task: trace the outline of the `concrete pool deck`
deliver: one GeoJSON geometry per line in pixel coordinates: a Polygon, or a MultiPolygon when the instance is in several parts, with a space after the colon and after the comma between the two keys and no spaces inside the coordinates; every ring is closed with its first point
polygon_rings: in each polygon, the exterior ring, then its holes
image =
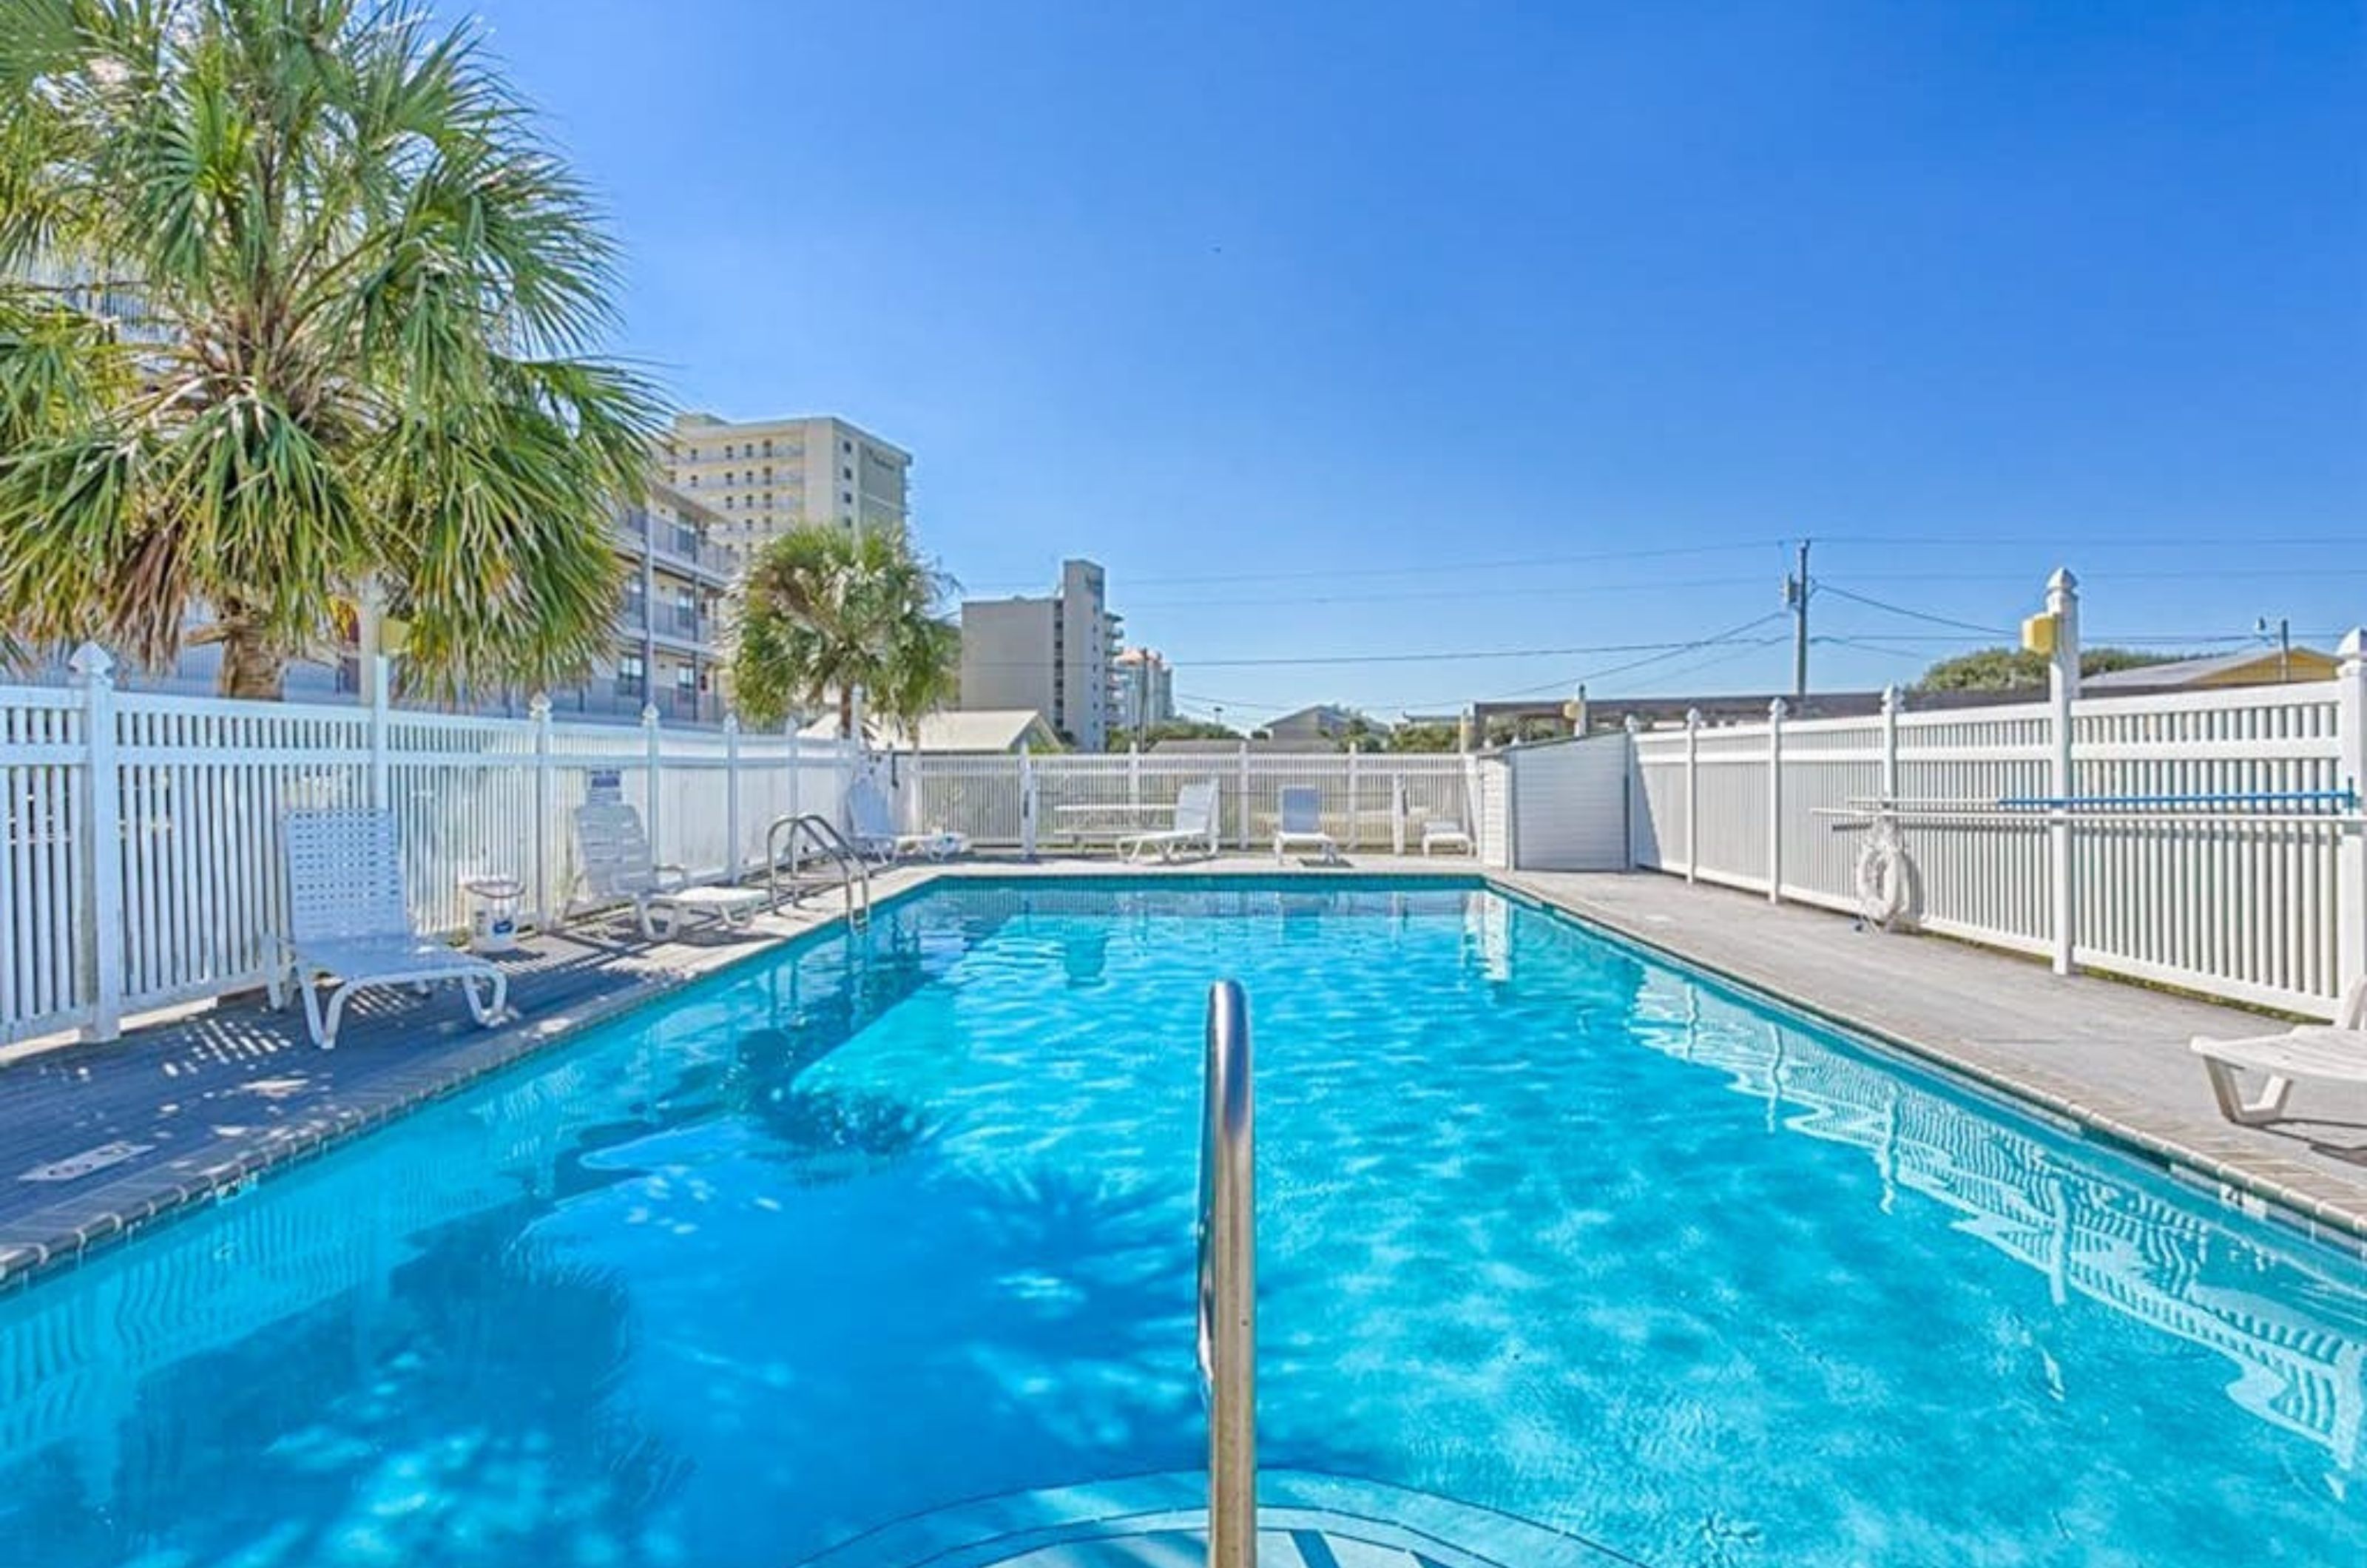
{"type": "MultiPolygon", "coordinates": [[[[615,920],[536,936],[511,967],[515,1023],[478,1031],[451,993],[368,992],[356,1002],[335,1051],[320,1053],[306,1039],[300,1010],[273,1012],[255,998],[234,998],[145,1021],[114,1043],[12,1046],[0,1055],[0,1286],[14,1283],[182,1208],[238,1189],[264,1170],[306,1156],[783,940],[836,923],[837,898],[831,893],[759,919],[749,934],[703,931],[674,942],[643,942],[615,920]]],[[[2297,1120],[2259,1130],[2219,1120],[2188,1035],[2257,1033],[2282,1027],[2258,1015],[2097,978],[2063,979],[2023,961],[1945,942],[1862,933],[1844,919],[1648,874],[1492,874],[1491,880],[2040,1104],[2121,1141],[2187,1165],[2232,1190],[2269,1198],[2358,1257],[2367,1237],[2367,1093],[2305,1084],[2296,1093],[2297,1120]]],[[[947,877],[1241,874],[1275,870],[1269,855],[1230,854],[1167,870],[1072,858],[898,867],[875,880],[881,898],[947,877]]],[[[1469,860],[1353,855],[1353,871],[1392,876],[1481,874],[1469,860]]]]}

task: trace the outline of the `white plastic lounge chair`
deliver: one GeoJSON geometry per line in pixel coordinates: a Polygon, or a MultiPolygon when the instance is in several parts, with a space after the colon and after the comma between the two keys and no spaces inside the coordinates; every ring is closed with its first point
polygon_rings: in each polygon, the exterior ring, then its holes
{"type": "Polygon", "coordinates": [[[1274,854],[1278,864],[1284,861],[1286,850],[1294,846],[1319,849],[1326,863],[1338,863],[1341,857],[1336,840],[1320,828],[1320,799],[1319,791],[1310,787],[1286,787],[1280,790],[1278,802],[1279,822],[1274,840],[1274,854]]]}
{"type": "Polygon", "coordinates": [[[1185,784],[1179,789],[1170,827],[1129,834],[1116,840],[1120,856],[1128,863],[1138,863],[1147,850],[1156,849],[1161,862],[1172,862],[1176,849],[1197,846],[1213,854],[1215,846],[1215,819],[1217,787],[1213,782],[1185,784]]]}
{"type": "Polygon", "coordinates": [[[2203,1059],[2219,1108],[2229,1120],[2244,1125],[2260,1125],[2282,1118],[2294,1080],[2302,1078],[2367,1084],[2367,979],[2361,979],[2346,989],[2334,1024],[2298,1026],[2282,1033],[2230,1040],[2196,1036],[2190,1048],[2203,1059]],[[2237,1073],[2239,1067],[2269,1075],[2259,1097],[2245,1100],[2237,1073]]]}
{"type": "Polygon", "coordinates": [[[745,930],[754,914],[767,907],[768,895],[753,888],[690,885],[685,868],[675,864],[651,864],[651,850],[637,808],[618,802],[584,804],[574,810],[574,820],[582,878],[588,894],[597,901],[630,900],[642,935],[652,940],[673,937],[691,918],[709,919],[730,930],[745,930]]]}
{"type": "Polygon", "coordinates": [[[274,1007],[284,1005],[286,985],[292,982],[301,993],[310,1035],[321,1049],[334,1048],[345,1006],[354,992],[364,987],[459,983],[477,1023],[491,1028],[502,1021],[506,1011],[506,975],[492,962],[417,935],[409,921],[395,820],[391,811],[346,808],[292,811],[283,818],[289,928],[286,975],[273,978],[268,989],[274,1007]],[[315,982],[325,976],[336,979],[324,1012],[315,982]],[[490,997],[480,997],[480,986],[490,986],[490,997]]]}
{"type": "Polygon", "coordinates": [[[1456,820],[1445,818],[1433,818],[1423,821],[1421,839],[1421,852],[1426,858],[1439,848],[1461,853],[1474,853],[1474,842],[1468,831],[1456,820]]]}
{"type": "Polygon", "coordinates": [[[925,854],[930,860],[942,861],[968,851],[969,841],[959,833],[944,830],[908,834],[896,831],[888,798],[873,780],[858,779],[849,788],[846,803],[851,829],[850,839],[857,852],[885,865],[906,853],[925,854]]]}

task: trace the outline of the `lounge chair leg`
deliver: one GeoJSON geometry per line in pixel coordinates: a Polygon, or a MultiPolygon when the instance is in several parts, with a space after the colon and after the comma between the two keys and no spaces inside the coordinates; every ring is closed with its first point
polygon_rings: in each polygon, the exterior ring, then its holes
{"type": "Polygon", "coordinates": [[[326,1010],[324,1021],[321,1023],[318,1042],[323,1050],[334,1048],[344,1009],[354,989],[350,984],[341,982],[332,993],[326,1010]]]}
{"type": "Polygon", "coordinates": [[[493,1028],[504,1021],[507,1012],[506,993],[507,978],[506,974],[497,971],[491,976],[491,1003],[481,1002],[479,992],[481,976],[469,976],[460,980],[464,995],[475,1021],[481,1027],[493,1028]]]}
{"type": "Polygon", "coordinates": [[[2228,1064],[2206,1058],[2205,1065],[2219,1109],[2229,1121],[2247,1126],[2263,1125],[2282,1118],[2293,1081],[2282,1076],[2270,1075],[2259,1098],[2246,1101],[2235,1068],[2228,1064]]]}
{"type": "Polygon", "coordinates": [[[320,1003],[317,985],[311,976],[299,972],[297,979],[306,1017],[308,1031],[315,1045],[323,1050],[334,1048],[334,1024],[324,1024],[320,1003]]]}

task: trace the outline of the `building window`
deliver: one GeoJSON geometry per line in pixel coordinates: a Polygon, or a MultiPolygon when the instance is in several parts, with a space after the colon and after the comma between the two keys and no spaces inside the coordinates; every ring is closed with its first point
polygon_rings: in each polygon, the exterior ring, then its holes
{"type": "Polygon", "coordinates": [[[855,476],[852,467],[842,467],[842,480],[851,481],[855,476]]]}
{"type": "Polygon", "coordinates": [[[842,504],[852,506],[854,500],[853,493],[842,491],[842,504]]]}
{"type": "Polygon", "coordinates": [[[771,438],[766,438],[763,443],[764,457],[769,457],[773,456],[774,448],[774,444],[771,438]]]}
{"type": "Polygon", "coordinates": [[[842,451],[848,454],[853,453],[853,447],[851,440],[842,440],[842,451]]]}
{"type": "Polygon", "coordinates": [[[727,443],[723,448],[723,456],[727,460],[734,457],[734,449],[732,445],[727,443]]]}

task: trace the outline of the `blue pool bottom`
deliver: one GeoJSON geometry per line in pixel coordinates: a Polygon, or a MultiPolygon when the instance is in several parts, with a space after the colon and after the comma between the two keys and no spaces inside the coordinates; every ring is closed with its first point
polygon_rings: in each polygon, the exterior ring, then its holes
{"type": "Polygon", "coordinates": [[[2367,1279],[2354,1260],[2217,1211],[2137,1162],[2068,1139],[1573,924],[1474,887],[1183,882],[956,886],[884,908],[871,931],[764,957],[0,1305],[0,1558],[50,1564],[790,1563],[981,1499],[1080,1495],[1203,1462],[1191,1312],[1201,1010],[1212,977],[1248,987],[1258,1055],[1263,1455],[1275,1468],[1450,1500],[1648,1564],[2337,1564],[2358,1560],[2367,1279]]]}

